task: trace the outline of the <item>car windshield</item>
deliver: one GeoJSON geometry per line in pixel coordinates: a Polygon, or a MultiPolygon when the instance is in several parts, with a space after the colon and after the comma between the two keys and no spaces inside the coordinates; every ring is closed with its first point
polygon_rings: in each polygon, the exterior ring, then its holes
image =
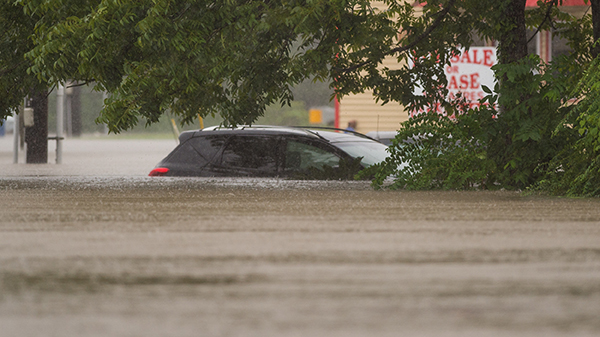
{"type": "Polygon", "coordinates": [[[386,159],[390,154],[386,151],[387,147],[383,144],[373,141],[358,141],[356,142],[341,142],[335,143],[335,145],[351,156],[355,158],[360,157],[364,157],[361,161],[362,165],[369,166],[381,162],[386,159]]]}

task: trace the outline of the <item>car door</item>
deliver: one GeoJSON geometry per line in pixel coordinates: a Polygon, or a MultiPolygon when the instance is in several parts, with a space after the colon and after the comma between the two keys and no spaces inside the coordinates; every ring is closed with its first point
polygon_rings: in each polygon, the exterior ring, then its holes
{"type": "Polygon", "coordinates": [[[212,166],[212,172],[217,176],[236,176],[259,177],[273,177],[279,175],[281,158],[280,160],[280,138],[272,135],[265,135],[249,134],[247,135],[235,135],[229,138],[218,160],[216,160],[212,166]]]}

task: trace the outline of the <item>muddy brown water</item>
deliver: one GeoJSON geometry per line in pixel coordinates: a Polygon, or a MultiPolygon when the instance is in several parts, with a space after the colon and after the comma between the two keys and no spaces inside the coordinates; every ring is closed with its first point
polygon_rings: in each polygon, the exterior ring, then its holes
{"type": "Polygon", "coordinates": [[[0,336],[596,336],[600,335],[600,200],[526,197],[514,192],[436,192],[374,191],[365,182],[313,182],[270,179],[155,179],[144,177],[140,166],[130,173],[61,175],[67,168],[51,165],[34,168],[0,164],[6,174],[0,180],[0,336]]]}

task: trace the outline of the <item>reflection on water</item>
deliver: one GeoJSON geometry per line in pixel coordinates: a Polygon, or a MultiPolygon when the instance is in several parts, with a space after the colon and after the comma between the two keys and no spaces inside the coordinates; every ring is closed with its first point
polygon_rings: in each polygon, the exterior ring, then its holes
{"type": "Polygon", "coordinates": [[[434,192],[372,191],[368,182],[340,181],[297,181],[273,179],[245,179],[53,176],[0,178],[0,336],[201,336],[536,336],[597,336],[600,332],[600,200],[525,197],[513,192],[434,192]]]}

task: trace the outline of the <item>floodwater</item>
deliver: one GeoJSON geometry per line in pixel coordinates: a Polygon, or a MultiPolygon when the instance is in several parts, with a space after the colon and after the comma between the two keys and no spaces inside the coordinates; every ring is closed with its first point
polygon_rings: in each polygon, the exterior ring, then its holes
{"type": "Polygon", "coordinates": [[[0,336],[437,336],[600,336],[600,200],[525,197],[513,192],[439,192],[373,191],[366,182],[319,182],[266,179],[152,178],[144,176],[175,145],[173,141],[90,140],[66,140],[63,164],[32,165],[12,164],[12,147],[0,148],[0,336]]]}

